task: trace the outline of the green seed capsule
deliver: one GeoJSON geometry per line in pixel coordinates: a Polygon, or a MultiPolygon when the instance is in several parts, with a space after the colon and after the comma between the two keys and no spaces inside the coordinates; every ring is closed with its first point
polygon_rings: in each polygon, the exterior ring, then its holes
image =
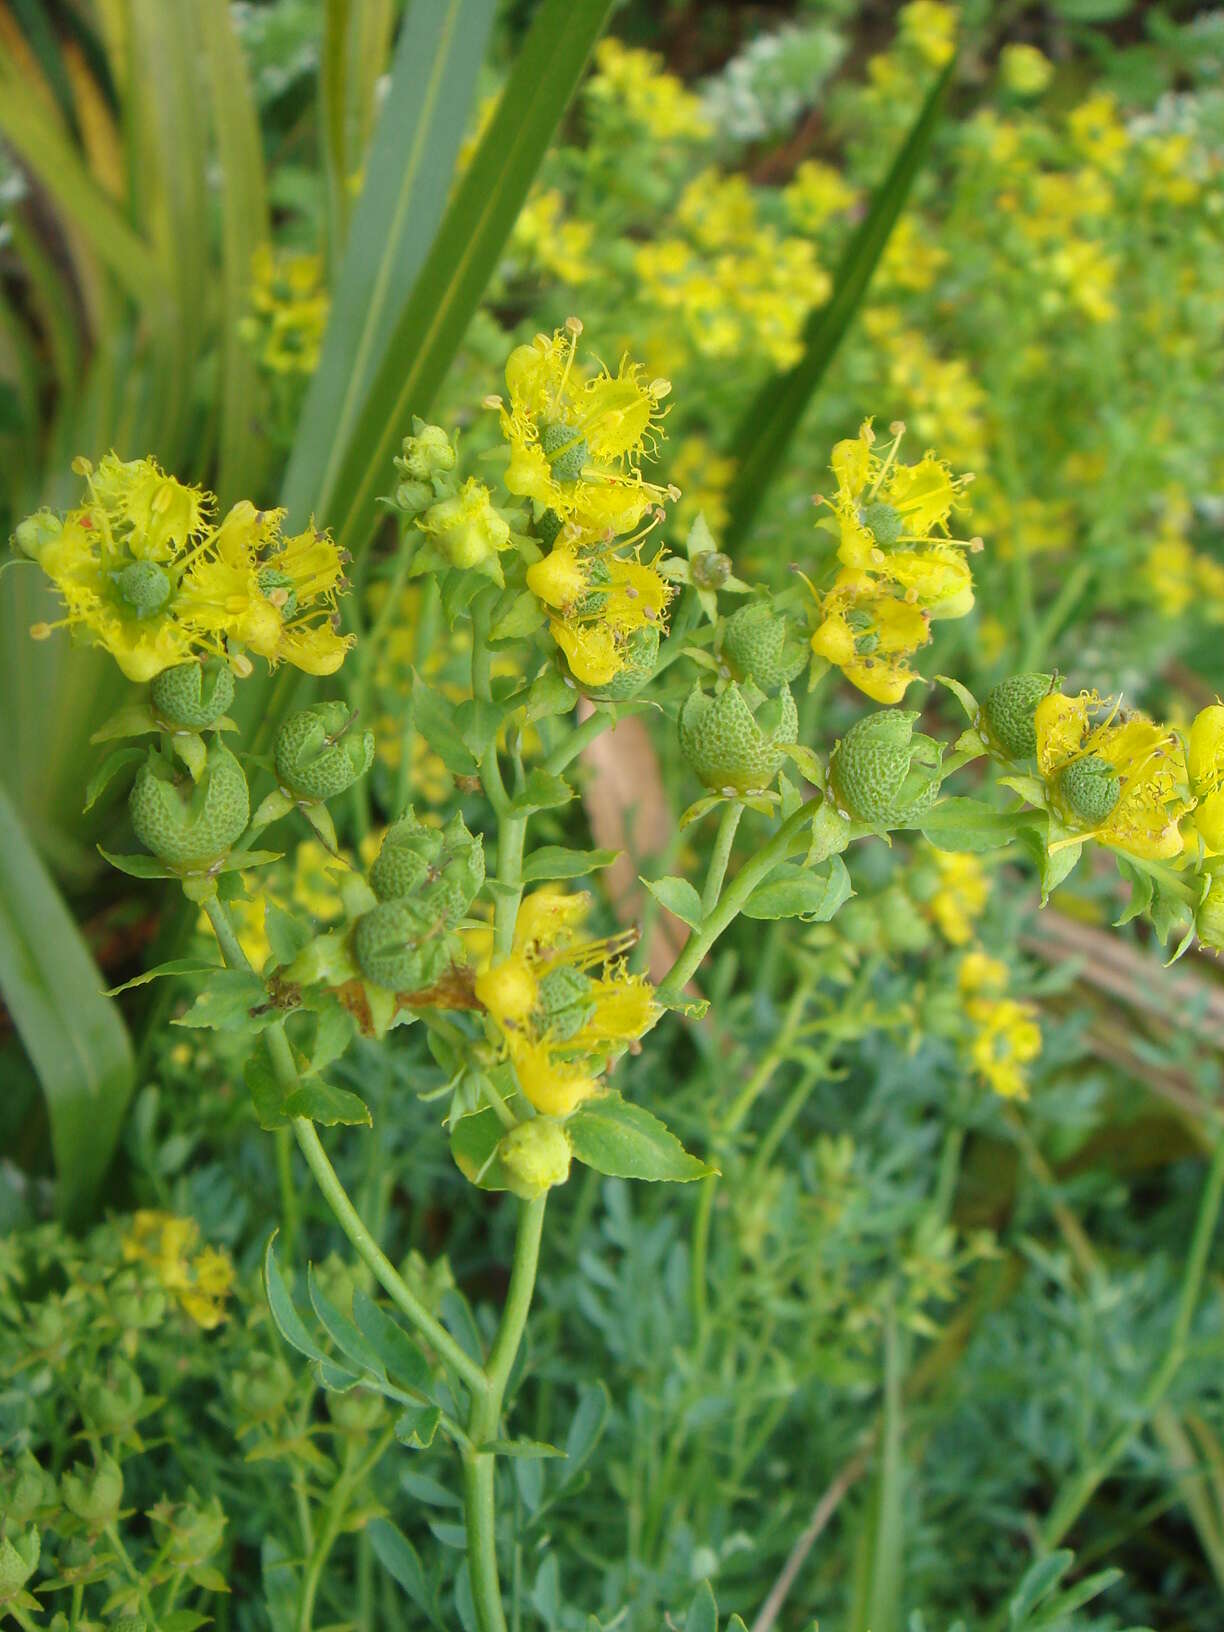
{"type": "Polygon", "coordinates": [[[554,421],[543,424],[540,434],[540,445],[550,464],[553,476],[557,481],[569,483],[579,479],[590,458],[588,444],[577,428],[562,421],[554,421]]]}
{"type": "Polygon", "coordinates": [[[1094,827],[1105,821],[1116,806],[1121,793],[1121,780],[1112,766],[1098,755],[1089,754],[1063,767],[1057,778],[1058,790],[1067,805],[1080,820],[1094,827]]]}
{"type": "Polygon", "coordinates": [[[234,697],[234,679],[228,664],[218,658],[211,658],[204,662],[187,662],[163,671],[153,679],[150,698],[157,713],[171,727],[201,731],[214,724],[228,709],[234,697]]]}
{"type": "Polygon", "coordinates": [[[132,562],[113,576],[119,594],[129,610],[138,617],[152,616],[162,608],[172,595],[172,585],[169,575],[157,563],[142,560],[132,562]]]}
{"type": "Polygon", "coordinates": [[[722,636],[722,655],[735,678],[742,681],[751,680],[763,691],[772,693],[796,677],[804,665],[807,655],[802,643],[792,635],[786,619],[775,612],[767,600],[759,600],[741,608],[726,620],[722,636]]]}
{"type": "Polygon", "coordinates": [[[276,774],[282,786],[297,799],[320,802],[341,794],[372,766],[375,749],[373,732],[354,732],[355,717],[345,703],[333,701],[313,705],[292,715],[279,730],[275,747],[276,774]]]}
{"type": "Polygon", "coordinates": [[[375,984],[395,992],[419,991],[431,986],[445,974],[461,952],[461,943],[456,935],[438,931],[438,924],[410,902],[397,900],[382,903],[361,917],[354,928],[353,954],[364,976],[375,984]]]}
{"type": "Polygon", "coordinates": [[[839,807],[856,819],[881,827],[901,826],[913,821],[932,805],[938,788],[937,764],[938,748],[930,739],[914,733],[915,712],[890,709],[862,717],[852,726],[833,751],[829,767],[830,786],[839,807]]]}
{"type": "Polygon", "coordinates": [[[685,761],[707,787],[719,792],[746,793],[764,790],[771,784],[785,760],[785,748],[797,741],[798,715],[790,690],[784,684],[777,698],[766,699],[756,687],[732,684],[714,697],[704,693],[697,684],[690,693],[680,714],[680,746],[685,761]]]}
{"type": "Polygon", "coordinates": [[[136,834],[149,851],[172,868],[183,871],[204,871],[225,856],[244,830],[249,818],[249,794],[244,771],[234,755],[218,743],[208,748],[205,768],[195,783],[152,753],[138,772],[129,800],[129,811],[136,834]]]}
{"type": "Polygon", "coordinates": [[[1011,676],[998,683],[988,694],[982,705],[980,722],[983,734],[1012,761],[1023,761],[1036,757],[1037,745],[1034,719],[1037,706],[1050,691],[1053,683],[1053,675],[1037,673],[1024,673],[1011,676]]]}
{"type": "Polygon", "coordinates": [[[900,540],[903,530],[903,518],[895,508],[883,502],[873,502],[862,507],[859,513],[860,521],[872,535],[877,545],[884,550],[891,549],[900,540]]]}

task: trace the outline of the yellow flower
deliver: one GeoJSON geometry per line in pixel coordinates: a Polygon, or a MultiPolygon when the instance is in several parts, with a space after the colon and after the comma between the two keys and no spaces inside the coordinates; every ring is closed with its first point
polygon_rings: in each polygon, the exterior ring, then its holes
{"type": "Polygon", "coordinates": [[[636,931],[594,941],[577,938],[577,930],[589,906],[589,897],[547,888],[526,897],[521,906],[510,955],[494,960],[488,930],[467,932],[468,951],[478,967],[474,991],[495,1026],[523,1093],[540,1114],[564,1116],[597,1090],[611,1054],[643,1035],[660,1013],[645,978],[627,973],[621,957],[636,940],[636,931]],[[597,978],[588,972],[602,966],[597,978]]]}
{"type": "Polygon", "coordinates": [[[666,608],[673,590],[654,565],[607,550],[581,550],[561,539],[546,556],[527,569],[528,588],[551,610],[550,633],[564,652],[573,675],[584,685],[599,686],[609,683],[630,661],[632,635],[647,626],[663,632],[666,608]]]}
{"type": "Polygon", "coordinates": [[[1017,43],[1005,46],[1000,57],[1000,74],[1004,86],[1016,95],[1028,97],[1038,96],[1047,88],[1054,73],[1053,65],[1039,49],[1029,44],[1017,43]]]}
{"type": "Polygon", "coordinates": [[[44,511],[23,524],[17,535],[56,586],[67,612],[57,624],[34,625],[34,638],[44,638],[61,625],[111,653],[127,678],[140,683],[198,654],[226,656],[237,672],[250,672],[246,648],[274,663],[284,660],[315,675],[335,672],[352,642],[336,633],[332,621],[343,579],[340,554],[330,539],[311,529],[287,541],[280,536],[281,511],[259,512],[245,500],[234,506],[217,528],[206,522],[215,498],[166,476],[151,458],[124,463],[110,454],[94,470],[87,460],[74,462],[89,484],[85,502],[61,520],[44,511]]]}
{"type": "Polygon", "coordinates": [[[1125,152],[1130,143],[1130,137],[1118,111],[1116,100],[1111,93],[1104,92],[1093,95],[1071,110],[1067,122],[1071,142],[1088,160],[1105,172],[1116,172],[1122,169],[1125,152]]]}
{"type": "Polygon", "coordinates": [[[1187,778],[1184,756],[1176,734],[1136,713],[1122,719],[1117,705],[1108,706],[1093,692],[1070,697],[1054,692],[1040,701],[1034,714],[1038,766],[1053,806],[1076,839],[1091,838],[1147,859],[1168,859],[1183,849],[1178,823],[1188,807],[1181,795],[1187,778]]]}
{"type": "Polygon", "coordinates": [[[931,850],[930,856],[939,876],[938,890],[929,903],[930,914],[947,941],[953,945],[964,945],[971,939],[973,926],[987,906],[990,890],[988,874],[976,855],[931,850]]]}
{"type": "Polygon", "coordinates": [[[920,676],[908,666],[908,658],[930,640],[929,616],[918,607],[899,597],[891,586],[860,570],[842,569],[829,592],[817,597],[819,623],[811,637],[811,648],[817,656],[841,669],[847,680],[878,703],[893,704],[901,700],[908,686],[920,676]]]}
{"type": "Polygon", "coordinates": [[[662,70],[663,59],[653,52],[626,47],[620,40],[608,35],[595,48],[596,71],[586,86],[586,95],[598,106],[612,109],[645,128],[656,142],[665,143],[683,139],[703,139],[712,133],[699,99],[690,93],[679,78],[662,70]]]}
{"type": "Polygon", "coordinates": [[[958,984],[970,1030],[968,1053],[972,1066],[998,1096],[1013,1099],[1026,1099],[1029,1092],[1023,1069],[1041,1052],[1042,1040],[1035,1005],[997,995],[1004,990],[1011,975],[1006,965],[976,948],[963,957],[958,972],[958,984]]]}
{"type": "Polygon", "coordinates": [[[512,244],[530,261],[563,284],[571,286],[587,281],[594,275],[595,267],[589,256],[596,235],[593,223],[563,218],[564,201],[559,189],[550,189],[532,195],[522,209],[513,229],[512,244]]]}
{"type": "Polygon", "coordinates": [[[913,47],[926,62],[935,67],[942,67],[951,57],[955,49],[958,26],[958,14],[955,8],[935,0],[912,0],[900,11],[899,20],[902,40],[913,47]]]}
{"type": "Polygon", "coordinates": [[[870,421],[864,423],[857,438],[840,441],[833,450],[832,467],[837,483],[836,497],[828,503],[834,515],[821,523],[839,536],[838,558],[847,566],[871,572],[900,586],[907,600],[939,619],[966,615],[973,606],[973,581],[963,552],[981,548],[981,539],[955,540],[948,535],[947,522],[971,477],[954,477],[948,465],[928,451],[916,465],[899,464],[897,456],[905,426],[893,425],[893,439],[882,456],[874,451],[875,438],[870,421]]]}
{"type": "Polygon", "coordinates": [[[208,1246],[195,1251],[200,1229],[194,1220],[152,1210],[141,1210],[132,1215],[131,1227],[121,1242],[125,1260],[147,1264],[165,1290],[173,1294],[182,1309],[203,1329],[213,1329],[224,1319],[224,1304],[234,1282],[234,1268],[228,1254],[208,1246]]]}
{"type": "Polygon", "coordinates": [[[317,366],[331,303],[324,282],[324,263],[321,255],[306,253],[278,253],[265,244],[256,251],[252,264],[251,315],[239,326],[243,337],[255,350],[259,362],[271,372],[281,374],[312,374],[317,366]]]}
{"type": "Polygon", "coordinates": [[[684,537],[699,513],[703,513],[714,537],[720,538],[729,520],[727,497],[736,469],[736,461],[715,451],[708,438],[700,434],[689,434],[677,444],[671,462],[671,476],[683,495],[673,511],[673,525],[680,536],[684,537]]]}
{"type": "Polygon", "coordinates": [[[666,491],[643,481],[638,467],[644,454],[653,455],[660,433],[660,404],[671,388],[666,379],[645,380],[641,366],[624,358],[615,376],[605,369],[583,381],[575,366],[580,323],[572,318],[564,329],[514,349],[505,365],[509,404],[489,399],[499,410],[502,433],[511,451],[504,481],[509,491],[553,512],[576,532],[593,534],[622,533],[637,525],[647,510],[662,503],[666,491]]]}
{"type": "Polygon", "coordinates": [[[782,191],[782,197],[790,218],[796,227],[803,232],[817,232],[833,216],[850,209],[859,201],[859,191],[848,183],[837,169],[821,161],[807,160],[799,165],[791,181],[782,191]]]}
{"type": "Polygon", "coordinates": [[[895,286],[913,292],[921,292],[930,288],[939,272],[949,260],[948,253],[935,242],[929,231],[925,233],[912,215],[904,215],[897,223],[890,236],[880,263],[880,284],[895,286]]]}

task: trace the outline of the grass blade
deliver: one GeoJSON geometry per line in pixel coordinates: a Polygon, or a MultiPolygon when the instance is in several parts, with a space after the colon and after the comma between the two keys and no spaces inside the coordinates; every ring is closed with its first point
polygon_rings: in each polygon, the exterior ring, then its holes
{"type": "Polygon", "coordinates": [[[59,1211],[70,1221],[85,1217],[113,1152],[132,1085],[133,1061],[128,1036],[116,1005],[102,995],[103,982],[73,920],[26,835],[7,796],[0,789],[0,990],[46,1095],[58,1181],[59,1211]]]}
{"type": "Polygon", "coordinates": [[[285,480],[283,499],[293,523],[304,525],[312,511],[330,521],[339,468],[371,379],[386,353],[397,316],[407,304],[443,212],[493,16],[494,0],[416,1],[405,19],[396,49],[391,87],[377,125],[366,168],[366,180],[348,236],[320,362],[307,397],[285,480]]]}
{"type": "Polygon", "coordinates": [[[253,490],[259,455],[257,439],[251,435],[250,406],[256,395],[256,367],[250,349],[240,338],[239,319],[247,304],[252,261],[256,248],[269,235],[262,140],[244,60],[224,0],[202,0],[198,13],[208,77],[214,137],[221,172],[222,286],[223,333],[221,337],[222,365],[219,417],[217,490],[224,506],[253,490]]]}
{"type": "Polygon", "coordinates": [[[389,484],[392,457],[413,413],[425,414],[455,354],[497,262],[561,115],[576,87],[589,54],[610,9],[610,0],[544,0],[528,33],[497,110],[469,168],[455,192],[424,265],[384,347],[349,433],[342,440],[342,464],[319,510],[341,544],[357,555],[368,541],[376,520],[376,496],[389,484]]]}
{"type": "Polygon", "coordinates": [[[806,326],[804,355],[792,370],[767,382],[741,423],[732,446],[738,451],[739,464],[729,497],[730,520],[724,542],[729,549],[742,541],[808,405],[865,296],[876,267],[928,151],[955,68],[954,57],[936,81],[840,263],[829,300],[810,315],[806,326]]]}

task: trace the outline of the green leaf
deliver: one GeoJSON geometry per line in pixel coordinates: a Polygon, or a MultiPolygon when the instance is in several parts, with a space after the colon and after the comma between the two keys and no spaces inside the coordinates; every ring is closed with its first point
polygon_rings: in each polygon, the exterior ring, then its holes
{"type": "Polygon", "coordinates": [[[428,1362],[418,1345],[390,1314],[385,1311],[361,1288],[356,1287],[353,1294],[353,1318],[368,1346],[387,1375],[412,1390],[431,1397],[433,1389],[433,1376],[428,1362]]]}
{"type": "Polygon", "coordinates": [[[730,518],[723,546],[732,553],[744,538],[811,399],[867,293],[870,281],[927,153],[956,66],[954,57],[937,79],[839,265],[829,301],[809,316],[805,329],[803,357],[789,372],[767,381],[744,417],[728,449],[739,461],[729,498],[730,518]]]}
{"type": "Polygon", "coordinates": [[[585,876],[607,867],[622,853],[618,850],[608,849],[576,850],[554,845],[538,847],[526,860],[522,871],[523,883],[569,879],[585,876]]]}
{"type": "Polygon", "coordinates": [[[309,927],[303,924],[270,900],[264,899],[264,916],[265,930],[272,953],[278,966],[285,966],[293,962],[296,957],[314,938],[313,933],[309,927]]]}
{"type": "Polygon", "coordinates": [[[290,1346],[308,1359],[318,1362],[325,1361],[327,1357],[307,1329],[294,1304],[275,1256],[275,1230],[268,1241],[264,1261],[264,1275],[265,1289],[271,1315],[279,1333],[290,1346]]]}
{"type": "Polygon", "coordinates": [[[452,774],[460,776],[473,776],[478,773],[479,765],[455,728],[453,722],[453,708],[418,674],[413,678],[412,691],[415,725],[452,774]]]}
{"type": "MultiPolygon", "coordinates": [[[[364,166],[364,178],[335,287],[322,353],[303,408],[282,494],[295,525],[304,525],[312,512],[331,518],[336,514],[335,493],[345,453],[352,449],[354,428],[376,374],[387,359],[397,322],[409,301],[444,211],[494,13],[494,0],[417,0],[406,8],[386,91],[364,166]]],[[[389,452],[378,475],[384,492],[392,477],[389,452]]],[[[422,396],[408,403],[409,412],[425,410],[422,396]]],[[[349,182],[346,174],[336,178],[341,188],[349,182]]]]}
{"type": "Polygon", "coordinates": [[[692,928],[699,929],[703,921],[700,897],[695,887],[688,881],[676,876],[666,876],[655,881],[640,880],[662,906],[692,928]]]}
{"type": "Polygon", "coordinates": [[[0,788],[0,992],[45,1095],[58,1183],[57,1204],[62,1217],[74,1222],[86,1216],[111,1157],[132,1086],[134,1066],[130,1042],[117,1006],[102,993],[103,981],[70,914],[27,836],[7,795],[0,788]]]}
{"type": "Polygon", "coordinates": [[[486,1190],[501,1191],[508,1188],[508,1182],[500,1162],[494,1154],[505,1129],[495,1112],[489,1106],[460,1118],[451,1126],[450,1145],[452,1156],[458,1168],[469,1181],[486,1190]]]}
{"type": "Polygon", "coordinates": [[[935,679],[955,695],[971,724],[976,724],[980,711],[979,705],[973,693],[958,680],[953,677],[938,675],[935,679]]]}
{"type": "Polygon", "coordinates": [[[241,1031],[251,1025],[256,1018],[252,1011],[267,1008],[267,988],[257,975],[241,970],[216,968],[206,988],[198,994],[190,1010],[184,1015],[175,1019],[173,1023],[191,1028],[208,1028],[223,1031],[241,1031]]]}
{"type": "Polygon", "coordinates": [[[664,1123],[641,1106],[624,1101],[618,1092],[608,1091],[582,1105],[566,1122],[576,1158],[604,1175],[653,1181],[688,1182],[708,1176],[716,1170],[688,1153],[664,1123]]]}
{"type": "Polygon", "coordinates": [[[334,1086],[314,1075],[305,1079],[299,1088],[290,1093],[284,1102],[284,1109],[291,1117],[301,1117],[324,1126],[348,1125],[353,1126],[372,1126],[372,1116],[366,1103],[354,1093],[334,1086]]]}
{"type": "MultiPolygon", "coordinates": [[[[312,506],[331,519],[338,542],[356,555],[362,551],[377,518],[376,499],[388,484],[392,457],[413,416],[427,413],[498,262],[544,154],[610,10],[610,0],[542,0],[488,128],[468,168],[454,190],[429,252],[394,322],[382,330],[375,369],[344,434],[336,439],[342,456],[326,490],[305,480],[289,494],[297,520],[312,506]]],[[[311,438],[302,459],[323,461],[328,448],[311,438]]]]}
{"type": "Polygon", "coordinates": [[[377,1351],[360,1330],[353,1320],[336,1307],[319,1286],[313,1265],[307,1265],[307,1287],[311,1305],[322,1326],[341,1353],[358,1368],[380,1378],[383,1374],[383,1368],[377,1351]]]}
{"type": "Polygon", "coordinates": [[[927,840],[938,849],[950,852],[983,853],[1005,847],[1039,826],[1039,819],[1033,811],[1001,812],[978,800],[958,796],[940,800],[914,824],[927,840]]]}
{"type": "Polygon", "coordinates": [[[1053,1553],[1033,1564],[1026,1573],[1009,1605],[1009,1624],[1016,1632],[1023,1627],[1034,1608],[1053,1591],[1074,1561],[1074,1554],[1067,1549],[1053,1553]]]}
{"type": "Polygon", "coordinates": [[[127,767],[145,759],[147,753],[144,748],[128,747],[113,750],[86,784],[83,810],[90,810],[117,775],[127,767]]]}
{"type": "Polygon", "coordinates": [[[566,1453],[557,1447],[546,1442],[527,1440],[509,1440],[500,1439],[480,1444],[478,1448],[481,1452],[526,1460],[563,1459],[566,1453]]]}
{"type": "Polygon", "coordinates": [[[398,1442],[409,1449],[427,1449],[431,1445],[440,1422],[441,1413],[436,1405],[405,1406],[395,1424],[395,1435],[398,1442]]]}
{"type": "Polygon", "coordinates": [[[788,866],[776,869],[770,877],[754,889],[741,911],[745,917],[761,920],[773,920],[797,916],[809,922],[828,922],[853,893],[849,874],[840,855],[834,855],[817,867],[788,866]]]}
{"type": "Polygon", "coordinates": [[[562,777],[538,767],[528,773],[522,789],[511,802],[511,810],[514,814],[525,816],[540,810],[561,808],[574,798],[574,791],[562,777]]]}
{"type": "Polygon", "coordinates": [[[718,1611],[713,1591],[708,1581],[703,1581],[697,1589],[686,1615],[683,1632],[718,1632],[718,1611]]]}
{"type": "Polygon", "coordinates": [[[110,852],[99,845],[97,850],[110,865],[129,876],[144,879],[159,879],[176,878],[180,876],[154,856],[139,854],[122,855],[110,852]]]}
{"type": "Polygon", "coordinates": [[[161,978],[219,972],[223,966],[198,958],[189,957],[172,960],[145,971],[141,974],[119,985],[107,990],[104,995],[113,997],[125,991],[139,987],[161,978]]]}
{"type": "Polygon", "coordinates": [[[444,1624],[440,1618],[419,1557],[411,1543],[390,1520],[379,1518],[369,1523],[364,1531],[379,1562],[435,1627],[442,1628],[444,1624]]]}

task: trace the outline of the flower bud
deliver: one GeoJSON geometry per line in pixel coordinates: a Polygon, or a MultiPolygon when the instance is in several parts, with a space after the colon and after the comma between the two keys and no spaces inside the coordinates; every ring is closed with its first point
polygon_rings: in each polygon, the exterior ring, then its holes
{"type": "Polygon", "coordinates": [[[0,1605],[16,1598],[37,1567],[41,1551],[39,1532],[33,1527],[14,1537],[0,1537],[0,1605]]]}
{"type": "Polygon", "coordinates": [[[1005,678],[990,691],[982,704],[979,723],[982,734],[1010,760],[1021,761],[1033,758],[1038,750],[1034,721],[1037,705],[1050,692],[1053,682],[1052,674],[1022,673],[1005,678]]]}
{"type": "Polygon", "coordinates": [[[458,936],[445,931],[438,918],[429,916],[413,903],[402,899],[384,902],[363,915],[354,926],[353,953],[363,975],[374,984],[394,992],[420,991],[438,982],[455,961],[462,949],[458,936]]]}
{"type": "Polygon", "coordinates": [[[152,680],[151,697],[154,708],[162,720],[172,727],[199,731],[212,726],[228,709],[234,698],[234,679],[228,664],[217,658],[210,658],[202,662],[190,661],[162,671],[152,680]]]}
{"type": "Polygon", "coordinates": [[[17,525],[14,535],[14,543],[23,554],[37,561],[45,547],[59,537],[62,531],[62,522],[55,513],[45,508],[37,511],[17,525]]]}
{"type": "Polygon", "coordinates": [[[1075,817],[1093,827],[1105,821],[1116,806],[1121,793],[1121,779],[1112,765],[1097,754],[1087,754],[1070,762],[1057,773],[1057,792],[1075,817]]]}
{"type": "Polygon", "coordinates": [[[798,730],[797,710],[788,687],[783,685],[778,696],[768,699],[754,686],[731,684],[712,697],[695,684],[680,714],[680,746],[685,761],[707,787],[728,794],[755,792],[767,789],[784,762],[786,747],[796,742],[798,730]]]}
{"type": "Polygon", "coordinates": [[[917,712],[889,709],[865,716],[854,723],[834,749],[829,766],[829,786],[840,808],[859,821],[886,828],[910,824],[933,804],[939,784],[937,769],[941,751],[937,742],[912,730],[917,712]]]}
{"type": "Polygon", "coordinates": [[[119,1465],[108,1454],[103,1454],[96,1466],[81,1473],[71,1470],[63,1473],[61,1487],[65,1503],[71,1512],[84,1521],[91,1531],[96,1533],[114,1523],[118,1516],[123,1493],[123,1478],[119,1465]]]}
{"type": "Polygon", "coordinates": [[[802,643],[792,635],[786,619],[775,612],[767,600],[756,600],[741,608],[726,621],[722,636],[722,655],[737,680],[751,680],[761,689],[770,693],[797,676],[807,659],[802,643]]]}
{"type": "Polygon", "coordinates": [[[271,1355],[254,1351],[245,1370],[233,1374],[229,1382],[234,1401],[243,1415],[253,1419],[270,1417],[283,1408],[294,1393],[295,1384],[292,1375],[279,1359],[271,1355]]]}
{"type": "Polygon", "coordinates": [[[145,1395],[139,1376],[126,1361],[119,1359],[112,1363],[105,1378],[95,1374],[88,1375],[82,1380],[80,1392],[82,1412],[88,1424],[101,1434],[114,1434],[128,1431],[139,1418],[145,1395]]]}
{"type": "Polygon", "coordinates": [[[134,831],[146,848],[172,868],[183,871],[204,871],[225,856],[244,830],[249,818],[249,796],[245,774],[235,756],[217,742],[208,747],[204,769],[194,782],[152,752],[138,772],[128,803],[134,831]]]}
{"type": "Polygon", "coordinates": [[[733,564],[731,557],[721,551],[703,550],[693,556],[690,566],[692,582],[697,588],[707,590],[718,590],[732,574],[733,564]]]}
{"type": "Polygon", "coordinates": [[[536,1117],[507,1130],[497,1148],[497,1156],[505,1173],[509,1190],[523,1199],[531,1200],[567,1180],[570,1172],[572,1149],[569,1137],[561,1124],[546,1117],[536,1117]]]}
{"type": "Polygon", "coordinates": [[[435,424],[428,424],[414,417],[413,434],[404,438],[400,457],[394,461],[396,465],[411,482],[427,483],[436,475],[449,473],[455,468],[457,457],[456,451],[445,429],[435,424]]]}
{"type": "Polygon", "coordinates": [[[660,644],[660,631],[656,625],[646,625],[631,632],[623,649],[624,665],[611,680],[597,686],[588,686],[576,682],[582,694],[599,701],[622,701],[636,696],[652,679],[657,668],[660,644]]]}
{"type": "Polygon", "coordinates": [[[58,1504],[57,1487],[54,1479],[27,1448],[15,1461],[13,1475],[7,1485],[0,1494],[0,1510],[11,1524],[25,1525],[58,1504]]]}
{"type": "Polygon", "coordinates": [[[370,885],[382,902],[411,899],[415,908],[428,920],[442,919],[448,926],[457,924],[466,914],[485,879],[485,865],[482,839],[471,834],[458,813],[442,829],[423,824],[411,809],[387,830],[380,852],[370,869],[370,885]]]}
{"type": "Polygon", "coordinates": [[[376,747],[372,731],[353,732],[356,716],[343,701],[318,702],[290,716],[277,733],[274,755],[277,779],[285,790],[302,801],[325,801],[345,791],[371,767],[376,747]]]}
{"type": "Polygon", "coordinates": [[[458,494],[434,503],[417,519],[417,526],[434,538],[451,566],[469,570],[487,561],[508,544],[510,536],[509,525],[493,506],[489,488],[473,478],[466,481],[458,494]]]}
{"type": "Polygon", "coordinates": [[[432,505],[437,497],[432,483],[408,480],[397,484],[394,496],[395,505],[409,517],[415,517],[432,505]]]}

